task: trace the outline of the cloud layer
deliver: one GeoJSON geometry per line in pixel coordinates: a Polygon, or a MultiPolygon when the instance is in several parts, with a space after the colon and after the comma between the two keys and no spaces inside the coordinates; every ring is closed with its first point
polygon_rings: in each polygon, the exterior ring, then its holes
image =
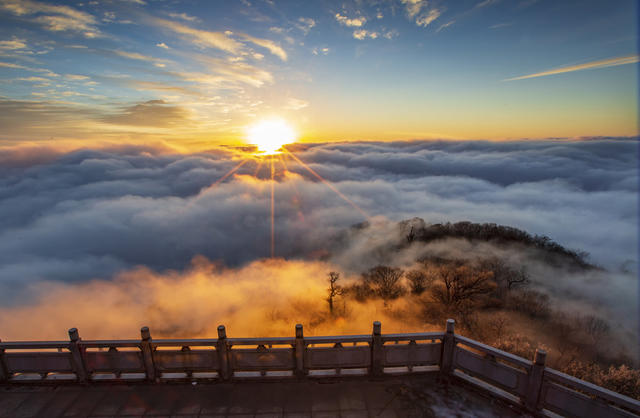
{"type": "MultiPolygon", "coordinates": [[[[396,234],[393,222],[418,216],[430,223],[465,220],[506,224],[547,236],[570,248],[589,251],[592,260],[621,276],[614,287],[616,295],[636,295],[628,272],[637,271],[637,140],[602,138],[576,141],[454,142],[428,141],[381,143],[298,144],[288,149],[331,184],[331,188],[286,154],[275,158],[275,254],[294,263],[282,262],[285,270],[297,266],[303,274],[295,280],[321,280],[313,286],[323,286],[324,271],[333,268],[354,276],[371,264],[390,261],[377,258],[375,248],[396,234]],[[367,220],[374,226],[343,241],[349,226],[367,220]]],[[[34,148],[5,149],[0,173],[0,306],[28,305],[48,288],[64,293],[66,287],[82,286],[92,293],[118,275],[137,274],[143,281],[172,270],[188,272],[194,256],[202,256],[236,274],[270,255],[270,160],[250,160],[222,182],[217,182],[247,156],[234,149],[178,156],[152,147],[124,147],[110,149],[64,152],[34,148]],[[93,278],[107,281],[85,286],[93,278]]],[[[593,299],[600,282],[611,279],[598,276],[589,280],[582,296],[593,299]]],[[[406,253],[391,262],[409,265],[416,253],[406,253]]],[[[557,273],[540,271],[539,276],[557,273]]],[[[632,300],[625,302],[624,314],[632,300]]],[[[261,277],[274,273],[254,273],[261,277]]]]}

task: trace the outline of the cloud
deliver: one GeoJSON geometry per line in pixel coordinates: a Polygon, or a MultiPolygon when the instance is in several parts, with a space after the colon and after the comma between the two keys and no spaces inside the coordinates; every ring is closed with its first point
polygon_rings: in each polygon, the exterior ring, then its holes
{"type": "Polygon", "coordinates": [[[606,59],[602,60],[593,61],[581,64],[562,67],[527,75],[509,78],[502,81],[513,81],[546,76],[559,74],[590,69],[597,69],[623,65],[638,63],[640,60],[640,55],[632,55],[606,59]]]}
{"type": "Polygon", "coordinates": [[[453,20],[439,26],[436,32],[439,32],[444,29],[452,25],[457,21],[453,20]]]}
{"type": "Polygon", "coordinates": [[[314,47],[312,50],[312,54],[315,55],[320,55],[318,54],[327,55],[331,52],[331,49],[327,47],[323,47],[321,48],[314,47]]]}
{"type": "Polygon", "coordinates": [[[74,81],[81,81],[88,80],[89,78],[89,77],[84,75],[70,74],[66,74],[65,77],[66,79],[74,81]]]}
{"type": "Polygon", "coordinates": [[[500,2],[500,0],[484,0],[476,4],[475,8],[481,8],[489,6],[496,4],[500,2]]]}
{"type": "Polygon", "coordinates": [[[489,26],[490,29],[498,29],[500,28],[512,26],[513,23],[509,22],[505,23],[500,23],[489,26]]]}
{"type": "Polygon", "coordinates": [[[309,103],[307,101],[299,99],[293,98],[289,98],[286,103],[285,109],[292,110],[300,110],[304,108],[308,107],[309,103]]]}
{"type": "Polygon", "coordinates": [[[363,40],[367,38],[374,39],[378,38],[378,33],[374,31],[370,31],[363,29],[358,29],[360,30],[356,30],[352,33],[354,38],[359,40],[363,40]]]}
{"type": "Polygon", "coordinates": [[[314,19],[310,18],[300,17],[298,20],[298,24],[295,25],[306,35],[309,33],[312,28],[316,26],[316,23],[314,19]]]}
{"type": "MultiPolygon", "coordinates": [[[[293,323],[302,322],[310,333],[365,333],[372,319],[383,319],[386,330],[407,331],[424,324],[403,323],[379,305],[350,304],[349,321],[337,322],[325,316],[326,272],[342,271],[344,280],[353,280],[366,266],[383,262],[408,268],[420,254],[455,254],[463,258],[483,254],[500,254],[526,265],[534,280],[553,294],[569,295],[563,302],[609,310],[614,318],[628,318],[635,310],[634,274],[598,271],[582,275],[547,266],[526,252],[458,241],[436,242],[424,247],[413,245],[401,251],[383,251],[403,234],[394,221],[420,216],[430,222],[467,220],[507,224],[549,236],[569,247],[591,251],[592,259],[615,271],[626,259],[633,270],[637,252],[637,140],[599,138],[584,140],[514,141],[505,143],[424,141],[387,143],[301,144],[288,147],[350,200],[374,216],[364,228],[349,228],[364,217],[297,163],[285,157],[289,171],[277,164],[275,191],[276,254],[285,259],[263,260],[269,254],[270,174],[251,160],[224,182],[214,184],[240,162],[238,154],[222,150],[179,156],[144,147],[66,152],[53,149],[1,149],[0,160],[0,326],[8,339],[35,338],[31,330],[39,328],[37,338],[55,338],[69,327],[78,326],[86,338],[118,338],[135,333],[140,325],[149,325],[156,336],[209,336],[221,322],[237,335],[288,334],[293,323]]],[[[172,106],[160,101],[152,101],[121,109],[120,122],[139,123],[172,106]]]]}
{"type": "Polygon", "coordinates": [[[383,33],[383,37],[390,40],[398,36],[398,31],[396,30],[390,30],[383,33]]]}
{"type": "Polygon", "coordinates": [[[0,41],[0,50],[16,50],[23,49],[27,48],[27,44],[25,39],[21,39],[14,37],[10,40],[4,40],[0,41]]]}
{"type": "Polygon", "coordinates": [[[246,34],[242,34],[242,37],[246,40],[254,44],[264,48],[274,55],[278,56],[282,60],[287,62],[287,54],[283,48],[273,41],[266,39],[254,37],[250,35],[246,34]]]}
{"type": "Polygon", "coordinates": [[[58,77],[59,75],[45,68],[38,68],[30,67],[18,64],[5,62],[0,62],[0,68],[20,69],[32,72],[41,73],[49,77],[58,77]]]}
{"type": "Polygon", "coordinates": [[[427,11],[429,4],[429,2],[425,0],[402,0],[401,2],[406,6],[406,14],[408,18],[415,21],[416,25],[425,27],[440,17],[444,10],[432,7],[427,11]]]}
{"type": "Polygon", "coordinates": [[[164,60],[157,59],[151,56],[145,55],[138,53],[119,50],[113,50],[112,52],[117,55],[129,59],[143,61],[152,63],[156,66],[163,67],[166,65],[164,60]]]}
{"type": "Polygon", "coordinates": [[[123,108],[120,113],[104,118],[105,122],[119,125],[168,127],[180,124],[188,123],[188,112],[182,107],[168,104],[161,100],[151,100],[146,102],[123,108]]]}
{"type": "Polygon", "coordinates": [[[183,13],[170,13],[167,15],[173,18],[180,19],[191,22],[195,22],[199,20],[197,17],[188,15],[189,14],[183,13]]]}
{"type": "Polygon", "coordinates": [[[164,49],[171,49],[163,42],[161,43],[157,43],[156,46],[164,49]]]}
{"type": "Polygon", "coordinates": [[[209,73],[191,72],[177,72],[169,73],[187,81],[205,85],[212,87],[218,87],[238,85],[250,85],[256,87],[260,87],[266,84],[273,83],[273,75],[269,72],[263,69],[241,61],[232,61],[200,55],[193,57],[198,61],[207,66],[209,73]]]}
{"type": "MultiPolygon", "coordinates": [[[[6,148],[0,149],[0,306],[24,305],[1,313],[4,334],[20,333],[19,322],[40,319],[53,327],[81,326],[89,333],[112,333],[120,338],[133,317],[169,335],[181,328],[185,334],[204,336],[213,317],[233,325],[239,334],[263,331],[264,322],[242,321],[236,312],[252,289],[262,295],[249,309],[251,318],[263,317],[277,305],[302,306],[278,313],[274,333],[300,320],[307,321],[323,308],[324,274],[334,268],[353,278],[369,263],[388,262],[406,266],[422,251],[473,254],[495,248],[455,243],[411,248],[390,256],[378,250],[402,235],[394,222],[419,216],[431,223],[465,220],[506,224],[549,237],[570,248],[589,251],[592,260],[610,270],[584,277],[530,263],[530,271],[544,286],[566,292],[571,282],[574,297],[628,316],[635,297],[634,275],[637,270],[637,237],[638,139],[596,138],[579,140],[489,142],[479,141],[429,141],[298,144],[287,147],[352,203],[346,201],[291,158],[283,155],[288,169],[276,161],[274,218],[276,254],[284,260],[262,261],[270,252],[270,171],[252,159],[224,181],[216,184],[246,156],[231,149],[189,154],[173,154],[147,147],[66,151],[6,148]],[[98,329],[95,311],[82,302],[82,316],[73,308],[61,309],[70,297],[80,301],[99,300],[102,308],[118,301],[139,300],[140,304],[121,303],[125,312],[114,308],[98,329]],[[370,228],[353,229],[349,227],[366,219],[351,203],[370,213],[370,228]],[[217,305],[193,303],[194,298],[210,299],[214,293],[223,296],[217,305]],[[212,306],[202,311],[188,311],[194,306],[212,306]],[[167,295],[175,295],[175,304],[166,304],[167,295]],[[190,261],[199,254],[209,261],[190,261]],[[163,327],[161,319],[177,318],[163,327]],[[267,279],[282,273],[282,281],[267,279]]],[[[124,107],[102,123],[142,126],[164,124],[182,125],[189,116],[179,107],[159,100],[124,107]]],[[[45,118],[61,119],[55,107],[31,102],[26,112],[36,125],[45,118]]],[[[372,307],[357,307],[353,327],[368,326],[372,307]]],[[[5,128],[16,116],[9,104],[0,102],[0,124],[5,128]]],[[[324,323],[315,330],[348,330],[324,323]]]]}
{"type": "Polygon", "coordinates": [[[96,26],[96,20],[92,15],[64,5],[54,5],[28,0],[6,0],[0,3],[0,8],[8,11],[18,16],[35,16],[31,18],[34,22],[41,24],[45,29],[56,32],[59,31],[65,31],[80,32],[87,38],[94,38],[102,35],[96,26]]]}
{"type": "Polygon", "coordinates": [[[340,14],[341,13],[336,13],[335,16],[336,20],[341,24],[348,27],[361,27],[366,23],[367,19],[365,17],[359,16],[361,17],[352,18],[352,19],[340,14]]]}
{"type": "Polygon", "coordinates": [[[426,0],[400,0],[406,7],[406,11],[409,18],[414,18],[419,14],[423,7],[426,7],[428,3],[426,0]]]}
{"type": "Polygon", "coordinates": [[[425,27],[440,17],[441,13],[442,12],[438,9],[431,9],[427,14],[423,14],[417,17],[416,20],[416,24],[419,26],[425,27]]]}
{"type": "Polygon", "coordinates": [[[195,29],[179,23],[164,19],[156,18],[151,21],[161,28],[170,30],[178,34],[182,35],[187,39],[191,40],[194,44],[203,47],[214,48],[234,54],[239,53],[243,47],[242,43],[232,39],[228,33],[224,32],[217,32],[195,29]]]}
{"type": "Polygon", "coordinates": [[[51,80],[46,78],[40,77],[33,76],[29,77],[21,77],[16,80],[34,82],[50,82],[51,80]]]}

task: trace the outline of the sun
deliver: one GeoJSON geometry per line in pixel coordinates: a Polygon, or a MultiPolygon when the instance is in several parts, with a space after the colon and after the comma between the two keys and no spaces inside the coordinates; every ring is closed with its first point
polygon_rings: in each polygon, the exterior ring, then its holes
{"type": "Polygon", "coordinates": [[[251,126],[247,130],[247,139],[250,144],[257,146],[258,150],[265,154],[277,154],[283,145],[294,142],[296,138],[295,132],[291,125],[281,118],[273,118],[262,120],[251,126]]]}

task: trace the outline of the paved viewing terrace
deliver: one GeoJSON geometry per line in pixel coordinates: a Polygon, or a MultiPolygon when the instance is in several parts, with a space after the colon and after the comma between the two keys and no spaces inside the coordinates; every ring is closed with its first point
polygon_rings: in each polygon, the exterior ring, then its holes
{"type": "Polygon", "coordinates": [[[70,341],[0,342],[0,417],[62,416],[77,417],[100,416],[272,416],[331,417],[512,416],[567,416],[640,417],[640,402],[545,367],[546,352],[538,350],[533,362],[455,334],[453,320],[448,320],[445,332],[404,334],[382,334],[380,323],[375,321],[371,335],[304,337],[302,325],[297,325],[295,338],[227,338],[225,327],[219,326],[217,339],[152,339],[148,327],[142,327],[140,340],[82,340],[74,327],[69,331],[70,341]]]}

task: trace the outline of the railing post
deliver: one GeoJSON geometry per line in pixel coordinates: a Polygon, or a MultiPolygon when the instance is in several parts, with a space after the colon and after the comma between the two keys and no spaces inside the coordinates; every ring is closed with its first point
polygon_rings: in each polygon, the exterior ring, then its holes
{"type": "Polygon", "coordinates": [[[453,360],[455,344],[455,337],[454,333],[455,321],[452,319],[448,319],[446,323],[446,331],[443,338],[442,347],[441,361],[440,368],[441,375],[447,375],[451,374],[453,367],[453,360]]]}
{"type": "Polygon", "coordinates": [[[381,324],[378,320],[373,323],[372,343],[371,348],[372,352],[371,365],[371,374],[374,376],[381,376],[383,373],[383,345],[381,331],[381,324]]]}
{"type": "Polygon", "coordinates": [[[304,366],[304,360],[306,347],[305,346],[303,332],[303,324],[296,324],[295,329],[295,350],[296,368],[295,373],[297,377],[301,377],[305,376],[306,372],[304,366]]]}
{"type": "Polygon", "coordinates": [[[220,376],[221,380],[229,380],[231,374],[229,368],[227,339],[225,325],[219,325],[217,331],[218,329],[218,335],[217,348],[220,376]]]}
{"type": "Polygon", "coordinates": [[[87,382],[87,375],[84,363],[81,349],[80,344],[81,339],[78,332],[77,328],[72,328],[68,330],[69,338],[70,336],[69,350],[71,354],[73,367],[75,373],[78,381],[82,383],[87,382]]]}
{"type": "Polygon", "coordinates": [[[141,328],[141,346],[143,357],[147,378],[147,380],[152,381],[156,381],[156,373],[154,365],[153,356],[153,352],[151,344],[152,339],[151,337],[149,328],[145,326],[141,328]]]}
{"type": "Polygon", "coordinates": [[[539,399],[542,385],[546,358],[546,351],[538,348],[535,353],[534,363],[531,368],[528,382],[525,402],[525,406],[529,411],[534,412],[538,410],[539,399]]]}
{"type": "MultiPolygon", "coordinates": [[[[9,379],[9,373],[7,369],[4,357],[5,350],[4,348],[0,348],[0,382],[7,382],[9,379]]],[[[1,340],[0,338],[0,342],[1,344],[1,340]]]]}

